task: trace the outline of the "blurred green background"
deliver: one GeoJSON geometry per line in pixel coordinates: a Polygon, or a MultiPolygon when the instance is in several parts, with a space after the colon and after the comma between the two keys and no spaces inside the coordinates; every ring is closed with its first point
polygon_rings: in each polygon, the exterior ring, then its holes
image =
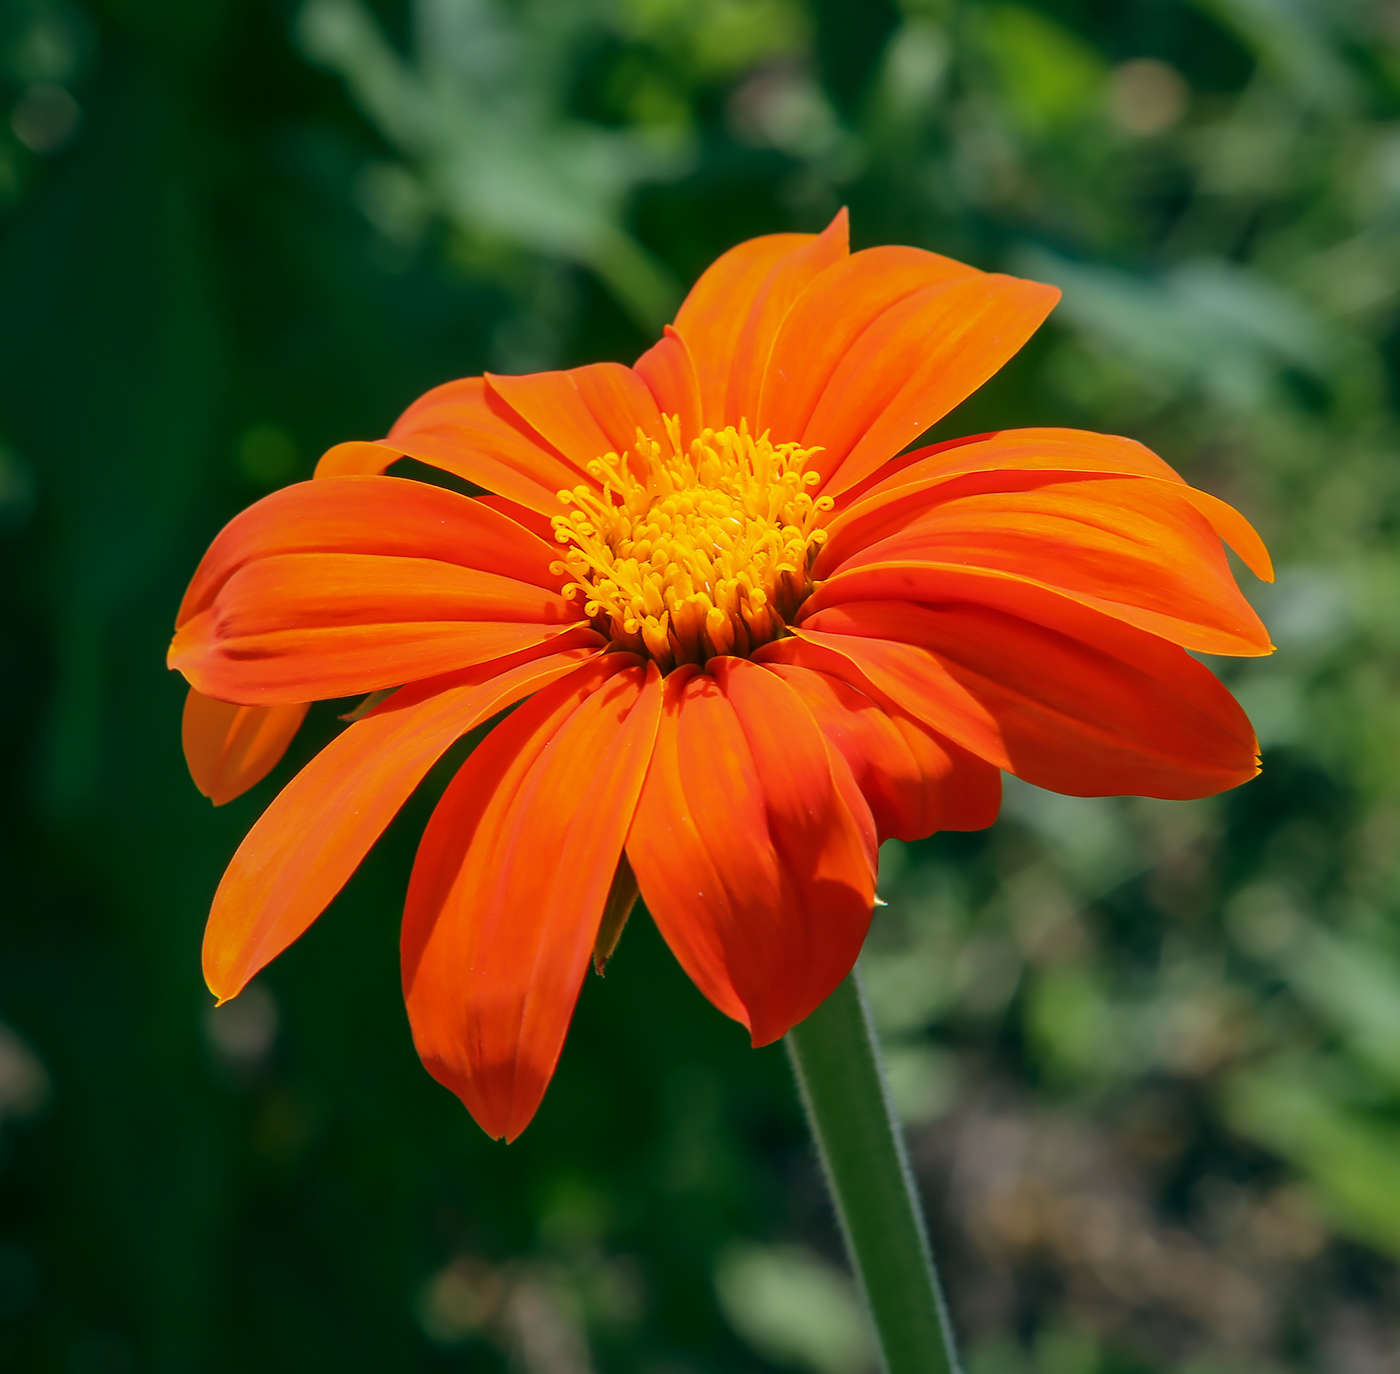
{"type": "Polygon", "coordinates": [[[1013,785],[996,828],[884,851],[881,910],[864,963],[972,1374],[1113,1374],[1400,1371],[1400,423],[1400,7],[1391,0],[384,0],[0,0],[0,1137],[0,1370],[95,1374],[262,1370],[862,1374],[871,1361],[780,1047],[757,1052],[687,984],[647,921],[634,920],[605,982],[590,979],[555,1083],[534,1126],[511,1148],[490,1143],[415,1061],[398,992],[396,925],[409,862],[433,793],[415,800],[325,918],[238,1001],[215,1013],[198,971],[200,928],[222,866],[279,781],[338,727],[325,707],[271,781],[219,812],[195,794],[178,751],[181,686],[161,665],[177,597],[208,539],[240,507],[309,471],[330,443],[382,434],[405,403],[445,378],[635,357],[709,259],[753,233],[817,228],[848,203],[855,247],[902,241],[1062,285],[1065,302],[1021,357],[938,432],[1056,423],[1132,434],[1256,520],[1280,563],[1275,588],[1247,581],[1280,647],[1273,659],[1217,665],[1250,709],[1265,747],[1264,775],[1235,794],[1196,804],[1066,800],[1013,785]]]}

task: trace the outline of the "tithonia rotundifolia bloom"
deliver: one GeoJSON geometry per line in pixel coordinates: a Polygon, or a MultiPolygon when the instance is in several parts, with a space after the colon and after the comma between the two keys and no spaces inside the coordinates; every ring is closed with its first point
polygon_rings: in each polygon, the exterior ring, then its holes
{"type": "Polygon", "coordinates": [[[1240,706],[1195,654],[1266,655],[1271,642],[1229,570],[1224,545],[1267,579],[1269,556],[1248,522],[1133,440],[1065,429],[1007,430],[915,449],[910,446],[1012,357],[1052,309],[1056,290],[903,246],[849,253],[844,212],[821,235],[779,234],[740,243],[705,271],[660,341],[633,364],[449,381],[415,401],[382,441],[342,443],[325,454],[313,479],[273,493],[236,517],[215,539],[186,593],[168,662],[190,682],[184,744],[196,783],[217,803],[246,791],[276,764],[312,701],[365,697],[348,724],[276,796],[234,856],[215,898],[204,947],[205,976],[218,998],[229,999],[319,916],[423,777],[461,736],[501,716],[448,784],[420,841],[402,928],[403,984],[415,1042],[425,1064],[491,1135],[513,1138],[530,1122],[554,1071],[586,969],[607,959],[637,895],[699,990],[764,1045],[810,1014],[852,968],[871,920],[879,842],[988,826],[998,814],[1002,771],[1064,794],[1196,798],[1238,785],[1257,773],[1256,738],[1240,706]],[[391,474],[402,456],[466,481],[479,496],[391,474]]]}

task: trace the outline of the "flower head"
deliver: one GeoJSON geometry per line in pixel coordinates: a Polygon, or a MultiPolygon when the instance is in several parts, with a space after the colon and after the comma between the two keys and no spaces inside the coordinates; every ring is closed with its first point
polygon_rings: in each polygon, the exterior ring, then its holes
{"type": "Polygon", "coordinates": [[[810,567],[825,534],[816,522],[835,502],[810,494],[819,477],[805,468],[810,452],[793,443],[774,445],[767,433],[754,438],[742,420],[740,428],[706,429],[685,448],[676,417],[664,417],[666,446],[638,430],[633,454],[611,454],[588,465],[600,489],[583,486],[560,493],[560,501],[577,509],[552,519],[557,539],[571,547],[554,569],[577,578],[565,586],[565,595],[584,599],[585,612],[616,647],[649,655],[664,672],[684,662],[701,665],[720,655],[742,655],[781,636],[811,590],[810,567]]]}
{"type": "Polygon", "coordinates": [[[247,789],[273,767],[311,700],[369,694],[346,728],[279,793],[235,855],[216,896],[205,940],[205,976],[228,999],[319,915],[417,784],[455,740],[510,707],[449,783],[424,833],[407,895],[402,941],[404,987],[416,1045],[430,1071],[459,1095],[488,1133],[514,1138],[533,1116],[553,1072],[588,964],[605,962],[638,893],[701,992],[767,1044],[812,1011],[852,967],[871,918],[879,841],[989,825],[998,811],[1002,770],[1070,795],[1206,796],[1256,773],[1256,739],[1238,704],[1192,653],[1263,655],[1269,638],[1233,580],[1221,541],[1266,578],[1269,557],[1249,524],[1132,440],[1056,429],[1006,431],[910,451],[912,443],[1015,353],[1055,304],[1055,290],[903,247],[848,254],[844,213],[821,235],[774,235],[740,244],[705,272],[661,341],[634,365],[450,382],[419,399],[381,442],[340,444],[323,458],[315,479],[272,494],[230,522],[199,566],[181,609],[169,660],[191,683],[184,741],[195,781],[218,803],[247,789]],[[477,497],[384,474],[405,455],[483,488],[477,497]]]}

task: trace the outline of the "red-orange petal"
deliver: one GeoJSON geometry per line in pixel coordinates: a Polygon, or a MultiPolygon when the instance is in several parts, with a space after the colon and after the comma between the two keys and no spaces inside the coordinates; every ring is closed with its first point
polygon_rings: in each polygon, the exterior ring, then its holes
{"type": "Polygon", "coordinates": [[[770,272],[787,256],[813,241],[816,235],[787,233],[757,237],[740,243],[717,259],[700,277],[679,309],[673,326],[686,344],[699,383],[702,425],[719,428],[725,424],[727,390],[736,343],[753,299],[770,272]]]}
{"type": "Polygon", "coordinates": [[[198,790],[218,807],[240,796],[264,778],[281,759],[308,711],[308,703],[263,707],[237,705],[210,698],[191,688],[187,694],[182,723],[182,743],[189,770],[198,790]]]}
{"type": "Polygon", "coordinates": [[[1235,552],[1255,576],[1266,582],[1274,582],[1274,571],[1271,558],[1262,539],[1252,525],[1241,513],[1224,501],[1197,488],[1187,486],[1183,495],[1191,502],[1213,527],[1220,539],[1235,552]]]}
{"type": "Polygon", "coordinates": [[[435,560],[340,553],[297,553],[269,556],[244,565],[223,583],[213,604],[177,629],[166,661],[200,691],[219,699],[247,704],[279,704],[361,694],[482,663],[544,643],[581,623],[581,608],[558,593],[485,572],[435,560]]]}
{"type": "Polygon", "coordinates": [[[1048,314],[1060,295],[1054,287],[995,274],[967,278],[955,277],[914,292],[881,314],[859,337],[835,369],[800,438],[803,446],[823,449],[810,466],[823,475],[825,493],[835,495],[853,486],[920,436],[983,383],[1017,352],[1048,314]]]}
{"type": "Polygon", "coordinates": [[[246,564],[271,555],[319,552],[426,558],[497,574],[556,591],[562,580],[549,571],[558,548],[485,502],[424,483],[389,477],[350,476],[303,482],[276,491],[235,516],[215,539],[196,570],[177,615],[177,626],[212,605],[224,581],[246,564]]]}
{"type": "Polygon", "coordinates": [[[863,829],[836,782],[826,742],[803,701],[773,674],[744,659],[712,659],[705,674],[679,670],[667,679],[661,729],[626,848],[643,897],[673,952],[699,987],[720,1009],[749,1027],[756,1045],[770,1043],[817,1007],[852,967],[869,924],[875,876],[863,829]]]}
{"type": "Polygon", "coordinates": [[[317,479],[351,476],[381,476],[395,462],[404,456],[400,451],[381,441],[346,441],[333,446],[324,453],[318,462],[313,475],[317,479]]]}
{"type": "Polygon", "coordinates": [[[1221,500],[1187,485],[1173,469],[1144,445],[1127,438],[1068,429],[1021,429],[953,441],[914,452],[886,465],[854,500],[850,492],[837,501],[838,510],[824,522],[829,535],[814,572],[822,577],[861,549],[917,520],[932,503],[960,494],[1014,489],[1017,480],[1034,482],[1036,473],[1049,480],[1068,480],[1078,475],[1134,477],[1167,483],[1172,494],[1191,503],[1258,577],[1272,581],[1272,565],[1261,539],[1245,519],[1221,500]]]}
{"type": "Polygon", "coordinates": [[[1262,655],[1272,651],[1268,633],[1234,581],[1218,536],[1193,504],[1181,497],[1181,485],[1134,478],[1055,481],[1060,474],[1019,474],[1013,489],[960,496],[928,506],[918,521],[860,551],[834,571],[803,609],[807,616],[827,606],[858,600],[902,600],[932,602],[978,598],[982,585],[1003,597],[1009,590],[999,579],[989,584],[968,574],[987,569],[1038,583],[1194,651],[1225,655],[1262,655]]]}
{"type": "Polygon", "coordinates": [[[429,391],[410,406],[395,424],[384,443],[397,452],[429,464],[545,515],[559,514],[558,491],[588,480],[586,476],[526,423],[479,376],[449,382],[429,391]]]}
{"type": "MultiPolygon", "coordinates": [[[[617,363],[605,362],[574,369],[569,373],[585,406],[609,440],[608,451],[619,453],[636,448],[638,431],[651,438],[662,439],[664,434],[660,408],[645,380],[633,369],[617,363]]],[[[585,462],[602,455],[594,453],[585,462]]]]}
{"type": "Polygon", "coordinates": [[[428,770],[455,740],[514,702],[578,668],[598,652],[595,647],[475,669],[403,689],[349,727],[311,760],[274,799],[237,851],[216,893],[204,940],[204,974],[211,990],[222,1000],[235,996],[261,968],[301,935],[331,901],[428,770]]]}
{"type": "Polygon", "coordinates": [[[874,320],[914,292],[956,278],[975,278],[983,275],[974,268],[923,250],[899,246],[881,246],[839,259],[819,275],[793,304],[777,332],[762,375],[761,395],[750,419],[759,433],[769,429],[778,442],[803,434],[815,408],[840,361],[874,320]]]}
{"type": "MultiPolygon", "coordinates": [[[[631,369],[616,363],[601,363],[569,371],[557,371],[518,376],[487,375],[489,388],[512,408],[519,417],[586,475],[588,464],[610,452],[618,453],[635,448],[638,428],[649,437],[661,439],[663,431],[657,404],[645,382],[631,369]]],[[[577,486],[582,479],[576,478],[566,486],[577,486]]]]}
{"type": "Polygon", "coordinates": [[[849,255],[849,221],[844,207],[821,234],[777,262],[759,285],[735,339],[725,403],[725,421],[737,428],[745,419],[752,428],[758,411],[761,388],[775,338],[798,298],[823,273],[849,255]]]}
{"type": "Polygon", "coordinates": [[[1045,622],[1047,600],[1058,598],[1063,604],[1080,606],[1136,627],[1195,652],[1234,656],[1263,656],[1273,651],[1254,613],[1231,625],[1216,624],[1216,615],[1200,618],[1166,613],[1057,586],[1043,580],[995,568],[970,566],[955,562],[890,561],[858,566],[827,581],[802,608],[801,625],[830,607],[868,602],[904,602],[934,605],[966,602],[1045,622]]]}
{"type": "Polygon", "coordinates": [[[409,890],[402,937],[404,988],[416,1047],[430,1073],[457,1094],[488,1135],[513,1140],[532,1119],[557,1064],[650,757],[661,701],[661,680],[654,664],[643,668],[633,656],[612,654],[539,695],[499,725],[468,759],[444,795],[424,835],[409,890]]]}
{"type": "Polygon", "coordinates": [[[912,449],[887,460],[859,482],[832,497],[834,512],[826,517],[822,527],[829,529],[862,502],[867,493],[877,490],[885,492],[905,469],[946,451],[982,442],[993,436],[994,431],[984,433],[958,437],[916,449],[912,449]]]}
{"type": "MultiPolygon", "coordinates": [[[[703,833],[684,790],[678,754],[679,713],[690,681],[700,672],[694,665],[682,665],[664,679],[663,712],[641,800],[625,847],[634,868],[639,855],[652,855],[655,860],[649,882],[648,906],[659,925],[672,909],[688,910],[687,902],[707,902],[717,910],[716,920],[732,927],[737,921],[703,833]]],[[[662,930],[679,962],[700,990],[721,1012],[748,1027],[748,1014],[731,984],[720,943],[708,937],[706,928],[681,920],[662,930]]]]}
{"type": "MultiPolygon", "coordinates": [[[[486,493],[471,499],[477,503],[501,514],[545,543],[557,559],[559,552],[554,527],[549,517],[536,511],[525,508],[510,500],[492,493],[486,493]]],[[[559,586],[567,579],[551,573],[548,585],[559,586]]]]}
{"type": "Polygon", "coordinates": [[[835,795],[855,827],[857,841],[867,867],[872,876],[878,874],[880,835],[871,809],[844,754],[823,733],[823,739],[835,795]]]}
{"type": "Polygon", "coordinates": [[[1065,599],[1045,598],[1038,623],[980,605],[918,606],[903,602],[862,602],[831,608],[812,617],[798,634],[849,662],[854,673],[826,659],[808,665],[846,677],[860,688],[865,682],[984,759],[1037,785],[1069,795],[1139,795],[1177,799],[1210,795],[1247,781],[1258,772],[1257,743],[1245,714],[1217,678],[1186,652],[1160,638],[1065,599]]]}
{"type": "Polygon", "coordinates": [[[756,657],[799,695],[830,742],[843,754],[874,816],[880,841],[892,837],[908,841],[922,839],[938,830],[976,830],[993,824],[1000,809],[1001,771],[935,731],[888,700],[879,701],[840,678],[799,665],[804,642],[789,637],[765,646],[756,657]]]}
{"type": "Polygon", "coordinates": [[[661,340],[639,358],[634,366],[635,373],[645,382],[662,414],[676,416],[679,422],[683,447],[687,447],[700,434],[702,413],[699,381],[685,341],[672,326],[667,325],[661,340]]]}

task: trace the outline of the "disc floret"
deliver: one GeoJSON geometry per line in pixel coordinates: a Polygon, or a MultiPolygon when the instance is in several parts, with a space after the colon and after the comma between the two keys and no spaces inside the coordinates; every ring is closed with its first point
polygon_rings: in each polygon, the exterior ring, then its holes
{"type": "Polygon", "coordinates": [[[570,510],[553,518],[556,539],[568,546],[553,571],[574,578],[564,588],[566,596],[585,598],[585,612],[616,646],[654,658],[663,672],[683,663],[702,664],[716,655],[745,654],[780,635],[812,589],[810,566],[826,536],[816,521],[833,506],[831,498],[811,494],[821,477],[805,466],[817,450],[751,435],[745,422],[719,430],[706,429],[683,449],[677,419],[665,418],[666,444],[638,432],[634,449],[597,458],[587,466],[599,489],[581,485],[558,496],[570,510]]]}

